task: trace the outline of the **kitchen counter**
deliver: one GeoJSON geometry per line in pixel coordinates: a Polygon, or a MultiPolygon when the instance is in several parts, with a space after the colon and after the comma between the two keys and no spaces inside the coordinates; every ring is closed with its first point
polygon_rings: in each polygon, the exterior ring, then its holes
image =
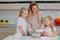
{"type": "Polygon", "coordinates": [[[0,40],[1,40],[10,35],[11,35],[15,34],[16,30],[16,25],[14,25],[10,24],[10,25],[6,27],[4,24],[4,26],[0,26],[0,40]]]}
{"type": "Polygon", "coordinates": [[[36,38],[29,36],[23,36],[18,39],[15,39],[17,38],[13,35],[11,35],[6,38],[2,40],[56,40],[50,37],[40,36],[42,37],[36,38]]]}
{"type": "Polygon", "coordinates": [[[0,26],[0,28],[16,28],[16,25],[14,24],[9,24],[8,26],[2,25],[4,26],[0,26]]]}
{"type": "MultiPolygon", "coordinates": [[[[0,27],[0,40],[1,40],[11,35],[14,35],[16,31],[16,25],[14,24],[10,24],[10,25],[6,27],[5,25],[1,26],[0,27]]],[[[60,36],[60,26],[56,26],[58,36],[59,34],[60,36]]]]}

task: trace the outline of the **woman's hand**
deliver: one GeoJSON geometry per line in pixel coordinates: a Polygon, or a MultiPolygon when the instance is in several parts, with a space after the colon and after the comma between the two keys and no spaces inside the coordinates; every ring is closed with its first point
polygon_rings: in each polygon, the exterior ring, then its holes
{"type": "Polygon", "coordinates": [[[31,30],[30,29],[29,34],[31,34],[35,31],[31,30]]]}

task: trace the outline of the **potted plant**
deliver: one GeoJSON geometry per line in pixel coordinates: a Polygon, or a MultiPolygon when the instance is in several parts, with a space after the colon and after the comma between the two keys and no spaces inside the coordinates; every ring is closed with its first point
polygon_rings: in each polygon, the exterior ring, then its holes
{"type": "Polygon", "coordinates": [[[0,25],[1,27],[4,23],[4,20],[0,20],[0,25]]]}
{"type": "Polygon", "coordinates": [[[8,20],[5,20],[5,25],[8,26],[8,20]]]}

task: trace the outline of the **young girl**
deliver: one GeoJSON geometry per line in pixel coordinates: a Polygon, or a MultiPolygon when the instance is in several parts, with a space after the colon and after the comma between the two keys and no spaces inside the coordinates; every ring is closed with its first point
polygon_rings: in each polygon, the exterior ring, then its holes
{"type": "Polygon", "coordinates": [[[19,36],[23,36],[27,35],[27,23],[26,19],[28,15],[28,10],[25,8],[21,8],[20,12],[18,16],[19,17],[17,21],[17,27],[16,34],[16,38],[17,40],[21,37],[19,36]]]}
{"type": "Polygon", "coordinates": [[[28,28],[29,34],[31,34],[35,31],[40,28],[42,15],[39,11],[37,3],[33,2],[29,5],[29,13],[28,20],[29,24],[28,28]]]}
{"type": "Polygon", "coordinates": [[[50,16],[46,16],[44,19],[44,32],[41,34],[44,36],[51,37],[55,39],[56,39],[57,35],[56,31],[56,27],[54,27],[52,21],[52,17],[50,16]]]}

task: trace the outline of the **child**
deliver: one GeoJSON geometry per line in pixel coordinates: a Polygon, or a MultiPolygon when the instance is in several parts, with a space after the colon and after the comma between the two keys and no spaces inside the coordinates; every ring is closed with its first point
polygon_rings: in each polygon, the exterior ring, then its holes
{"type": "Polygon", "coordinates": [[[28,10],[24,8],[21,8],[19,15],[18,14],[19,17],[17,21],[17,27],[16,34],[17,40],[22,36],[28,35],[27,34],[27,23],[26,19],[28,15],[28,10]]]}
{"type": "Polygon", "coordinates": [[[52,21],[52,17],[50,16],[46,16],[44,19],[44,32],[41,34],[44,36],[50,37],[56,39],[57,35],[56,31],[56,27],[53,26],[52,21]]]}

